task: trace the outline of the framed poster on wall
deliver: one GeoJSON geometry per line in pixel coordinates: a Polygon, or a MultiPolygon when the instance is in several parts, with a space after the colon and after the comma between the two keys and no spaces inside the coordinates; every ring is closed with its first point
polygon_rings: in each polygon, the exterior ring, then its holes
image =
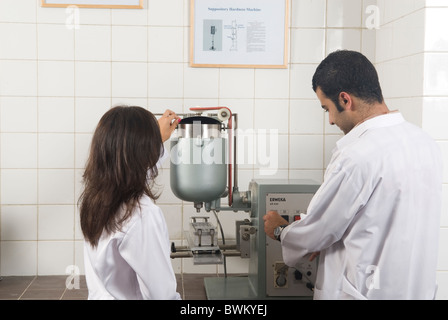
{"type": "Polygon", "coordinates": [[[82,8],[110,8],[133,9],[143,9],[143,0],[41,0],[42,7],[61,7],[76,6],[82,8]]]}
{"type": "Polygon", "coordinates": [[[190,66],[195,67],[261,68],[287,68],[288,58],[287,54],[288,42],[288,21],[289,15],[288,0],[191,0],[190,17],[190,66]]]}

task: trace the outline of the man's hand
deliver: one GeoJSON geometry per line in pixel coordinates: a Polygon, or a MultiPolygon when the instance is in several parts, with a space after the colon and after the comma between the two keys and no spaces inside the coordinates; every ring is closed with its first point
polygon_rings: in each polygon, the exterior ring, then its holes
{"type": "Polygon", "coordinates": [[[274,232],[275,228],[276,228],[282,225],[289,225],[288,221],[283,218],[275,211],[270,211],[263,217],[264,223],[264,228],[266,235],[275,240],[274,232]]]}
{"type": "Polygon", "coordinates": [[[173,132],[177,126],[181,118],[176,115],[176,113],[170,110],[166,110],[162,116],[158,121],[162,138],[162,142],[164,142],[168,140],[173,132]]]}

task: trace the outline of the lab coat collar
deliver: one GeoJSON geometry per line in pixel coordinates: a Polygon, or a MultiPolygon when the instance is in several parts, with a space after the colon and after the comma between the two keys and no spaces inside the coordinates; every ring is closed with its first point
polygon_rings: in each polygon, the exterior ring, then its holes
{"type": "Polygon", "coordinates": [[[337,148],[335,148],[339,150],[345,147],[353,142],[364,134],[367,130],[374,128],[386,127],[396,125],[404,122],[405,120],[400,112],[393,111],[387,114],[381,115],[371,119],[367,120],[354,128],[346,135],[337,142],[337,148]]]}

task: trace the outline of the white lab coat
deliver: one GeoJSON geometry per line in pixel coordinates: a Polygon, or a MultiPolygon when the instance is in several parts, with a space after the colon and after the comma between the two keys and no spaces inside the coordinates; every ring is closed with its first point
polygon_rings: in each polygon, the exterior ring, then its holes
{"type": "MultiPolygon", "coordinates": [[[[138,300],[142,299],[175,300],[180,299],[180,295],[176,291],[177,283],[170,259],[170,246],[169,235],[166,222],[162,210],[146,195],[140,199],[140,207],[137,207],[131,218],[124,223],[122,230],[109,235],[103,234],[96,249],[86,241],[84,245],[84,260],[86,280],[89,292],[88,299],[101,299],[138,300]]],[[[158,163],[159,168],[162,160],[165,156],[158,163]]]]}
{"type": "Polygon", "coordinates": [[[400,113],[391,113],[368,120],[356,127],[338,142],[325,175],[323,184],[313,198],[308,209],[308,216],[302,221],[293,223],[283,231],[281,236],[283,255],[286,264],[294,267],[299,258],[314,252],[320,252],[317,280],[316,279],[314,299],[434,299],[436,292],[436,269],[438,253],[438,234],[440,223],[442,179],[442,160],[440,151],[436,143],[419,128],[405,121],[400,113]]]}

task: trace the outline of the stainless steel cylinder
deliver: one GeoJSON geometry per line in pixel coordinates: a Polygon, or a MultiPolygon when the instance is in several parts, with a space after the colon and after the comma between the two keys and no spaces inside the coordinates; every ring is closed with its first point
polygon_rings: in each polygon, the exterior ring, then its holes
{"type": "Polygon", "coordinates": [[[179,124],[177,129],[177,138],[171,139],[171,149],[170,182],[171,188],[174,194],[181,200],[192,202],[209,202],[220,198],[226,190],[227,178],[227,140],[221,137],[221,122],[215,119],[206,117],[193,117],[183,119],[179,124]]]}

